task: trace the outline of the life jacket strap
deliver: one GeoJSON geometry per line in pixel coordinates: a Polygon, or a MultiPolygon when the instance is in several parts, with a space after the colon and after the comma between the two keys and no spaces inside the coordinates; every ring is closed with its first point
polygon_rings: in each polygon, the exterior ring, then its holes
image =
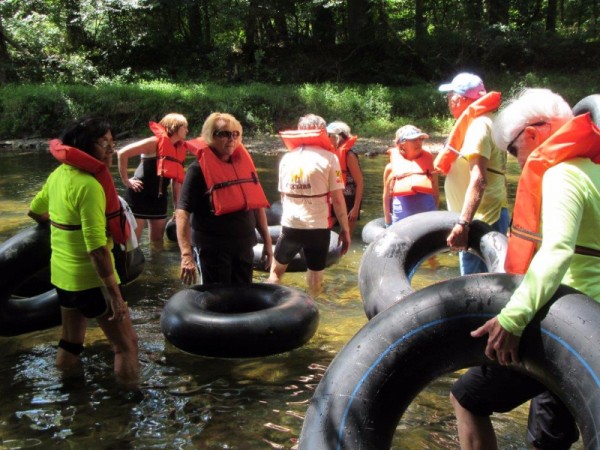
{"type": "Polygon", "coordinates": [[[258,184],[258,178],[253,171],[250,178],[237,179],[214,184],[211,188],[206,191],[205,195],[211,195],[214,190],[223,188],[228,187],[234,185],[245,183],[251,183],[258,184]]]}
{"type": "Polygon", "coordinates": [[[55,227],[62,230],[69,231],[74,231],[81,230],[83,226],[79,225],[75,225],[63,224],[50,220],[50,224],[55,227]]]}
{"type": "MultiPolygon", "coordinates": [[[[511,234],[514,234],[516,237],[539,244],[542,242],[542,238],[541,234],[535,233],[513,226],[511,229],[511,234]]],[[[600,250],[584,246],[576,245],[573,251],[577,254],[588,256],[600,257],[600,250]]]]}
{"type": "Polygon", "coordinates": [[[312,195],[293,194],[289,193],[284,193],[287,197],[294,198],[314,198],[323,197],[328,195],[328,193],[312,195]]]}

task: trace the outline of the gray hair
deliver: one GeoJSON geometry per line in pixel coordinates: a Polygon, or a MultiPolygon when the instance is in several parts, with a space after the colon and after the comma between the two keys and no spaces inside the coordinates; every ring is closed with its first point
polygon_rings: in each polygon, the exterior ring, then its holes
{"type": "Polygon", "coordinates": [[[342,136],[344,139],[348,139],[351,135],[351,130],[348,124],[344,122],[340,121],[335,121],[327,124],[327,129],[328,133],[342,136]]]}
{"type": "Polygon", "coordinates": [[[504,150],[527,125],[538,122],[552,122],[557,123],[561,126],[573,117],[572,109],[561,96],[547,89],[535,88],[523,89],[515,98],[502,106],[492,125],[492,138],[496,146],[504,150]]]}
{"type": "Polygon", "coordinates": [[[297,128],[301,130],[326,129],[326,121],[321,117],[317,115],[313,114],[307,114],[299,119],[297,128]]]}

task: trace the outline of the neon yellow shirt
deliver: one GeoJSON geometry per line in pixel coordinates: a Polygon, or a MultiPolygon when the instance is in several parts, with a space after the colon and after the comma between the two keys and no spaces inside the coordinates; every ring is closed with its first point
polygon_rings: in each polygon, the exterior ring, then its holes
{"type": "Polygon", "coordinates": [[[571,286],[600,302],[600,257],[575,254],[573,249],[578,245],[600,250],[600,235],[596,229],[600,220],[600,166],[588,159],[577,158],[559,164],[547,170],[543,177],[542,188],[542,244],[534,257],[522,282],[498,317],[500,325],[510,333],[520,336],[525,327],[554,294],[560,284],[571,286]]]}
{"type": "Polygon", "coordinates": [[[491,134],[492,115],[488,114],[476,118],[470,125],[465,136],[462,148],[460,150],[461,155],[453,164],[445,180],[444,188],[449,211],[461,212],[465,200],[465,196],[470,180],[470,170],[469,159],[477,155],[488,159],[487,169],[486,173],[487,185],[474,218],[490,224],[497,222],[500,217],[501,209],[508,207],[506,183],[506,177],[502,174],[506,173],[506,153],[494,145],[491,134]]]}
{"type": "Polygon", "coordinates": [[[64,225],[81,225],[81,230],[64,230],[51,225],[51,244],[52,254],[50,264],[52,284],[67,291],[78,291],[103,286],[89,256],[89,252],[108,244],[105,213],[106,199],[102,186],[92,175],[63,163],[51,173],[41,191],[35,196],[30,206],[31,211],[37,214],[49,213],[51,221],[64,225]]]}

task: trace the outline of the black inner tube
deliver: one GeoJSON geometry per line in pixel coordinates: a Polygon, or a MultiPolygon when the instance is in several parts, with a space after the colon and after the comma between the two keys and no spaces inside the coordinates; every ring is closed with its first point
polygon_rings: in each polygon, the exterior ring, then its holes
{"type": "MultiPolygon", "coordinates": [[[[431,381],[448,372],[489,362],[484,353],[487,338],[473,339],[470,332],[498,314],[522,279],[516,275],[490,273],[458,277],[419,290],[379,314],[365,325],[335,357],[317,388],[308,409],[300,437],[300,450],[320,448],[351,449],[389,449],[399,421],[412,401],[431,381]]],[[[532,376],[558,395],[575,417],[586,449],[597,449],[600,444],[600,354],[600,304],[570,288],[561,286],[552,299],[527,327],[521,339],[520,355],[522,362],[515,369],[532,376]]]]}

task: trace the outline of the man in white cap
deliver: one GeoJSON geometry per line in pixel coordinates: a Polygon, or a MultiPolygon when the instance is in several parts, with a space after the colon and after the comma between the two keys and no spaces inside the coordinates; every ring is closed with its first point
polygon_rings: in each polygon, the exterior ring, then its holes
{"type": "Polygon", "coordinates": [[[449,83],[440,85],[439,91],[447,93],[449,110],[457,120],[445,146],[435,159],[435,167],[446,175],[444,187],[448,210],[460,213],[459,219],[451,231],[447,239],[448,246],[452,249],[461,250],[460,259],[460,269],[462,275],[473,273],[487,272],[487,268],[480,258],[467,252],[469,225],[475,219],[488,223],[497,231],[506,234],[509,226],[509,220],[505,173],[506,169],[506,152],[501,151],[494,143],[491,136],[492,113],[498,109],[502,95],[497,92],[486,92],[483,82],[479,76],[468,73],[460,73],[449,83]]]}

